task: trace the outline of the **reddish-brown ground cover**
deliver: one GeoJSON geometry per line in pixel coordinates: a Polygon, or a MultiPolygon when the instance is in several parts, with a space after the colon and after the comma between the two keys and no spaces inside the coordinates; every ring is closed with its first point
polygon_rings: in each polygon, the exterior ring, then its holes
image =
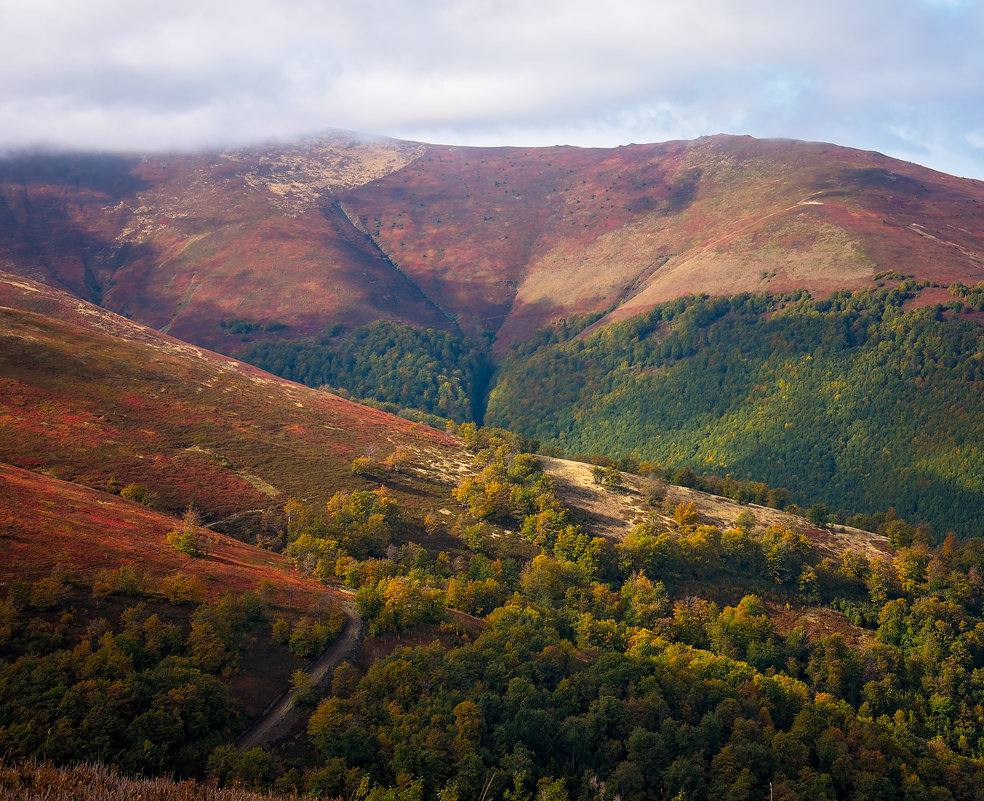
{"type": "Polygon", "coordinates": [[[326,498],[337,492],[379,487],[380,478],[353,475],[350,464],[355,457],[371,454],[380,461],[399,447],[410,455],[409,473],[384,479],[390,492],[416,517],[445,500],[453,478],[431,467],[445,459],[457,460],[463,448],[457,439],[374,409],[268,375],[259,370],[162,335],[51,289],[8,277],[0,280],[8,307],[0,309],[0,461],[115,493],[133,483],[155,494],[157,507],[177,514],[192,504],[210,521],[252,509],[277,509],[291,497],[326,498]]]}
{"type": "Polygon", "coordinates": [[[206,557],[196,560],[174,550],[166,543],[165,535],[181,521],[135,502],[0,463],[0,582],[6,584],[16,579],[37,580],[59,566],[81,582],[90,581],[104,570],[114,571],[126,563],[155,578],[181,574],[200,577],[209,596],[214,599],[228,591],[239,593],[256,590],[265,579],[275,583],[280,602],[291,600],[294,607],[302,608],[327,591],[323,585],[294,570],[283,556],[251,546],[220,534],[212,534],[214,551],[206,557]]]}
{"type": "Polygon", "coordinates": [[[621,319],[687,293],[783,292],[802,287],[821,294],[873,285],[876,272],[892,270],[942,282],[977,283],[984,272],[984,235],[979,222],[984,203],[984,183],[954,178],[876,154],[821,144],[736,137],[711,137],[693,141],[593,151],[575,148],[491,149],[434,148],[403,170],[350,191],[343,201],[406,274],[471,330],[498,330],[499,345],[521,338],[557,316],[615,308],[609,319],[621,319]]]}
{"type": "Polygon", "coordinates": [[[37,157],[0,161],[0,268],[46,282],[190,341],[233,353],[242,343],[219,324],[234,318],[286,326],[275,331],[256,330],[248,337],[314,335],[329,325],[353,326],[381,318],[440,328],[495,334],[500,348],[559,316],[609,310],[618,319],[687,293],[783,292],[803,286],[817,293],[871,286],[875,274],[889,269],[942,283],[978,283],[984,276],[984,182],[956,178],[873,153],[823,144],[727,136],[611,149],[553,148],[461,148],[393,142],[365,142],[338,135],[299,146],[199,155],[37,157]]]}

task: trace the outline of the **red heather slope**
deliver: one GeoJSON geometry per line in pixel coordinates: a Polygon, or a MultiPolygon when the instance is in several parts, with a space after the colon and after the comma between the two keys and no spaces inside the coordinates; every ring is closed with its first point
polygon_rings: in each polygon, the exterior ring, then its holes
{"type": "Polygon", "coordinates": [[[218,323],[231,318],[284,325],[281,335],[302,336],[318,332],[328,323],[358,325],[382,318],[449,329],[454,327],[386,259],[363,233],[353,228],[333,204],[335,193],[404,165],[420,151],[420,145],[382,140],[362,141],[340,135],[291,147],[193,155],[62,155],[0,160],[0,268],[56,287],[189,341],[212,347],[233,343],[218,323]]]}
{"type": "Polygon", "coordinates": [[[119,488],[135,482],[157,495],[157,506],[176,513],[193,503],[210,521],[252,509],[278,508],[290,497],[328,497],[336,491],[379,486],[351,474],[353,458],[374,452],[380,460],[399,447],[406,450],[416,475],[387,488],[413,511],[446,501],[447,488],[431,466],[460,458],[460,445],[435,431],[337,397],[270,376],[262,371],[182,342],[40,284],[0,272],[0,462],[99,489],[119,488]]]}
{"type": "Polygon", "coordinates": [[[603,311],[620,318],[689,292],[784,291],[802,286],[818,293],[870,286],[874,275],[887,269],[943,283],[984,281],[984,182],[959,179],[873,153],[824,144],[727,136],[612,149],[548,148],[456,148],[334,134],[298,145],[195,155],[143,156],[39,156],[0,160],[0,268],[56,286],[198,345],[232,351],[239,345],[219,323],[232,318],[287,326],[252,336],[307,337],[333,324],[357,325],[379,318],[496,336],[500,347],[563,315],[603,311]]]}
{"type": "Polygon", "coordinates": [[[875,274],[889,269],[944,283],[984,281],[984,182],[956,178],[874,153],[815,143],[718,136],[687,142],[629,146],[612,150],[432,148],[406,168],[345,193],[342,206],[373,231],[383,250],[436,302],[474,330],[497,330],[500,343],[514,340],[554,318],[572,313],[613,309],[612,317],[625,317],[687,293],[729,294],[745,291],[784,291],[802,286],[818,293],[871,286],[875,274]]]}
{"type": "Polygon", "coordinates": [[[213,550],[207,559],[193,560],[167,546],[164,535],[178,526],[181,521],[132,501],[0,463],[0,583],[6,584],[16,579],[34,580],[50,574],[57,566],[68,570],[78,577],[92,578],[105,570],[114,571],[123,563],[134,563],[141,572],[156,578],[178,574],[198,577],[211,599],[229,591],[256,590],[263,580],[273,580],[281,592],[306,606],[312,599],[325,593],[325,586],[302,573],[293,570],[284,556],[252,546],[218,533],[212,534],[213,550]]]}

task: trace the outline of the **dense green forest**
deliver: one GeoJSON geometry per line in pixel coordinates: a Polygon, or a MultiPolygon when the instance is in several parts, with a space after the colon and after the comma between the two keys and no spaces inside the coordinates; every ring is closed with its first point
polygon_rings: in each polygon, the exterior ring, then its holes
{"type": "Polygon", "coordinates": [[[86,585],[61,568],[37,582],[18,581],[7,587],[0,609],[0,749],[8,757],[46,758],[63,764],[83,760],[115,764],[130,773],[194,775],[204,773],[210,754],[246,724],[228,684],[259,652],[270,651],[281,663],[301,666],[304,659],[321,652],[342,627],[345,618],[338,609],[324,608],[319,619],[293,615],[293,623],[264,599],[263,592],[225,596],[212,603],[204,602],[204,583],[192,576],[178,575],[155,581],[129,563],[106,571],[86,585]]]}
{"type": "MultiPolygon", "coordinates": [[[[382,545],[409,524],[382,491],[334,497],[326,506],[294,502],[288,552],[298,565],[329,581],[344,577],[358,587],[357,602],[371,635],[399,634],[408,644],[365,666],[342,664],[307,724],[306,740],[316,762],[296,777],[297,786],[321,796],[409,799],[732,799],[776,799],[978,799],[984,776],[984,541],[949,539],[934,549],[921,529],[894,518],[881,524],[897,549],[877,560],[852,552],[824,559],[809,538],[789,530],[741,525],[725,530],[703,523],[690,503],[674,508],[675,529],[650,520],[620,543],[589,537],[570,517],[534,458],[480,432],[476,446],[479,471],[454,490],[460,513],[445,529],[459,544],[450,551],[414,543],[382,545]],[[462,611],[483,622],[462,627],[462,611]]],[[[440,534],[446,525],[429,519],[430,534],[440,534]]]]}
{"type": "MultiPolygon", "coordinates": [[[[259,593],[204,603],[194,581],[151,582],[130,567],[107,571],[87,588],[63,574],[10,586],[0,607],[0,741],[7,753],[70,763],[81,758],[114,760],[130,771],[193,773],[232,786],[306,792],[321,798],[524,801],[707,799],[777,799],[905,799],[909,801],[982,798],[984,774],[984,540],[950,536],[934,548],[925,530],[889,515],[879,525],[895,549],[877,558],[850,551],[826,558],[806,535],[779,527],[758,527],[748,515],[726,530],[706,523],[689,502],[674,506],[670,526],[654,515],[619,542],[590,536],[573,520],[535,456],[517,451],[519,437],[466,424],[460,429],[475,453],[475,470],[452,491],[450,516],[412,520],[383,489],[336,494],[326,503],[296,499],[287,504],[286,554],[299,570],[353,587],[375,658],[339,665],[322,699],[298,681],[294,691],[311,712],[301,740],[283,751],[238,753],[231,740],[246,722],[234,712],[227,684],[257,649],[309,655],[321,649],[339,625],[280,619],[259,593]]],[[[622,492],[613,472],[604,492],[622,492]]]]}
{"type": "Polygon", "coordinates": [[[485,349],[466,338],[434,329],[418,329],[405,325],[381,320],[351,331],[330,331],[318,342],[263,341],[249,344],[235,355],[240,358],[279,376],[315,387],[326,386],[335,390],[342,390],[359,399],[372,399],[392,406],[391,411],[410,409],[461,421],[481,421],[484,410],[484,398],[491,365],[485,349]]]}
{"type": "Polygon", "coordinates": [[[905,518],[927,521],[939,533],[984,534],[979,511],[984,494],[984,328],[961,312],[975,310],[984,302],[982,287],[952,286],[949,304],[906,308],[905,303],[922,289],[909,279],[893,287],[812,299],[805,291],[786,296],[742,295],[729,298],[688,297],[665,304],[631,320],[584,333],[591,319],[565,320],[513,347],[499,359],[493,376],[491,357],[484,347],[445,332],[416,329],[383,321],[312,344],[289,342],[253,342],[239,356],[276,374],[314,386],[326,385],[382,404],[391,411],[416,410],[441,417],[501,426],[538,441],[550,452],[572,455],[601,453],[653,463],[670,472],[680,468],[789,489],[796,503],[822,503],[834,512],[873,513],[893,508],[905,518]]]}
{"type": "Polygon", "coordinates": [[[580,336],[578,326],[557,326],[516,347],[502,359],[488,403],[487,422],[508,427],[569,454],[605,452],[790,488],[796,501],[820,501],[835,510],[870,512],[894,507],[903,517],[926,520],[939,532],[984,533],[979,512],[984,498],[984,332],[978,321],[960,318],[965,299],[976,304],[981,292],[955,287],[951,304],[904,309],[904,302],[919,289],[910,280],[895,288],[834,295],[821,301],[802,293],[790,296],[742,295],[729,298],[690,297],[659,306],[647,314],[580,336]]]}

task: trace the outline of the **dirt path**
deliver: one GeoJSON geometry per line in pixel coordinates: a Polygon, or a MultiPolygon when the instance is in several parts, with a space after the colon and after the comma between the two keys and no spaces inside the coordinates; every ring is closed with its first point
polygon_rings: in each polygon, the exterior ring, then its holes
{"type": "MultiPolygon", "coordinates": [[[[285,739],[295,732],[303,724],[303,713],[296,706],[289,686],[273,701],[261,715],[236,741],[236,745],[241,753],[257,747],[265,748],[285,739]]],[[[347,618],[345,626],[339,636],[324,653],[308,666],[307,671],[315,688],[324,689],[330,679],[334,668],[353,655],[361,642],[363,631],[363,622],[356,609],[353,601],[343,601],[343,610],[347,618]]]]}

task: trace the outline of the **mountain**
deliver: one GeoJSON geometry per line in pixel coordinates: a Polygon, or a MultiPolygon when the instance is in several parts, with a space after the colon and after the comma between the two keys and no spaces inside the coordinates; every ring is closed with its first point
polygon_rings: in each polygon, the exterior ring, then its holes
{"type": "MultiPolygon", "coordinates": [[[[579,341],[697,292],[720,298],[750,294],[781,298],[807,290],[821,303],[833,293],[906,287],[905,310],[954,302],[951,284],[973,288],[984,279],[984,183],[949,176],[873,153],[824,144],[727,136],[611,149],[551,148],[459,148],[337,134],[295,145],[202,154],[12,156],[0,161],[0,266],[200,346],[235,355],[292,380],[382,402],[389,411],[412,409],[459,420],[491,421],[570,454],[601,451],[765,481],[839,510],[873,512],[891,506],[943,529],[972,530],[979,483],[973,384],[948,389],[939,370],[932,397],[903,381],[886,393],[882,373],[862,367],[857,331],[802,376],[797,410],[782,410],[778,362],[708,382],[700,353],[685,386],[702,390],[682,407],[680,383],[661,383],[665,365],[639,350],[658,346],[670,327],[645,323],[646,345],[613,335],[632,357],[612,353],[557,374],[568,355],[528,348],[545,326],[558,325],[579,341]],[[835,374],[852,373],[853,411],[820,405],[835,374]],[[968,391],[963,415],[949,415],[945,396],[968,391]],[[743,402],[764,388],[770,400],[752,417],[743,402]],[[611,373],[622,361],[637,375],[631,388],[611,373]],[[876,398],[879,412],[866,424],[865,398],[876,398]],[[801,424],[772,431],[792,414],[801,424]],[[578,385],[589,372],[594,376],[586,395],[578,385]]],[[[245,478],[252,468],[222,472],[213,494],[265,495],[245,478]]],[[[762,359],[768,357],[769,318],[784,301],[769,301],[751,335],[762,359]]],[[[944,363],[963,359],[971,377],[974,348],[950,343],[944,363]]],[[[979,315],[970,302],[949,317],[962,326],[979,315]]],[[[279,470],[263,481],[290,494],[279,470]]],[[[940,362],[913,365],[922,382],[940,362]]],[[[812,352],[811,333],[793,336],[812,352]]]]}
{"type": "Polygon", "coordinates": [[[219,322],[226,319],[245,319],[286,326],[296,335],[313,333],[330,321],[360,324],[381,317],[437,326],[450,324],[407,280],[401,280],[384,256],[332,206],[334,192],[404,164],[419,148],[408,145],[365,145],[333,141],[287,153],[274,151],[186,156],[38,156],[4,161],[0,205],[0,267],[49,284],[189,341],[211,346],[229,341],[219,322]]]}
{"type": "Polygon", "coordinates": [[[694,141],[596,150],[570,148],[481,150],[450,148],[429,151],[404,169],[346,193],[343,202],[397,264],[443,308],[454,312],[470,332],[493,332],[501,345],[520,339],[554,319],[573,314],[604,311],[619,320],[693,291],[716,295],[804,288],[820,293],[869,286],[875,273],[889,269],[935,281],[976,283],[984,272],[984,235],[977,224],[984,202],[984,183],[950,177],[874,154],[818,144],[733,137],[713,137],[694,141]]]}
{"type": "Polygon", "coordinates": [[[756,799],[973,799],[984,775],[984,555],[979,534],[984,376],[977,184],[833,147],[724,138],[607,151],[465,150],[335,137],[300,147],[190,156],[40,156],[4,162],[0,295],[0,737],[7,782],[51,795],[80,784],[121,784],[113,771],[59,771],[46,764],[111,763],[127,775],[192,776],[208,782],[137,787],[163,798],[205,795],[218,784],[333,799],[756,799]],[[208,344],[295,376],[426,413],[470,415],[454,435],[261,371],[208,344]],[[539,445],[549,452],[584,450],[592,465],[528,453],[539,445]],[[928,515],[961,523],[960,537],[930,530],[928,515]],[[871,508],[826,509],[827,494],[871,508]],[[478,427],[483,418],[508,423],[515,432],[478,427]]]}
{"type": "Polygon", "coordinates": [[[16,155],[0,161],[0,268],[50,284],[196,344],[234,351],[245,325],[252,337],[309,337],[330,326],[354,327],[379,318],[495,339],[500,348],[563,316],[603,312],[618,320],[687,293],[783,292],[802,287],[818,293],[869,286],[877,273],[890,270],[941,283],[977,283],[984,272],[984,237],[977,222],[984,202],[984,186],[872,153],[824,144],[725,136],[612,149],[550,148],[459,148],[335,134],[303,144],[194,155],[16,155]]]}

